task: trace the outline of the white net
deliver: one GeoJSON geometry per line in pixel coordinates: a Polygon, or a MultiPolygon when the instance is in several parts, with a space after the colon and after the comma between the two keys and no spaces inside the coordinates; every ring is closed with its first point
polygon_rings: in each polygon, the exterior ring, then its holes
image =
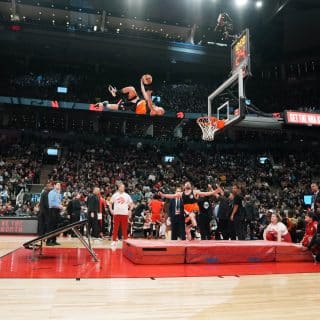
{"type": "Polygon", "coordinates": [[[215,137],[215,133],[219,130],[217,126],[217,121],[219,120],[213,117],[201,117],[197,119],[197,123],[200,127],[202,131],[202,139],[206,141],[213,141],[215,137]]]}

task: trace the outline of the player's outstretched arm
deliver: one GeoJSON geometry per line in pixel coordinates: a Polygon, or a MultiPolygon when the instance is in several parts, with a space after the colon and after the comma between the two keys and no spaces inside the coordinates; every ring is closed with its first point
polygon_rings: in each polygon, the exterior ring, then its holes
{"type": "Polygon", "coordinates": [[[163,198],[169,199],[173,199],[180,198],[182,197],[182,193],[180,192],[173,194],[165,194],[161,192],[157,193],[163,198]]]}
{"type": "Polygon", "coordinates": [[[217,189],[213,190],[212,186],[211,185],[207,186],[209,187],[210,191],[206,192],[203,192],[199,190],[196,190],[195,192],[198,197],[202,197],[213,196],[217,197],[223,194],[224,193],[222,189],[218,186],[217,185],[217,189]]]}
{"type": "Polygon", "coordinates": [[[146,93],[145,87],[143,81],[143,77],[141,77],[140,81],[141,87],[141,91],[145,100],[146,100],[148,107],[151,110],[149,111],[154,111],[155,113],[155,107],[154,109],[151,96],[151,92],[146,93]]]}

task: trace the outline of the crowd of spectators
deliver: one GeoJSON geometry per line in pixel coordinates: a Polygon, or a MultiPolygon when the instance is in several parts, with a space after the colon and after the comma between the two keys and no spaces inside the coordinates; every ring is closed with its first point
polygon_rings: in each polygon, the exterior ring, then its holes
{"type": "MultiPolygon", "coordinates": [[[[16,75],[8,81],[3,79],[1,82],[1,93],[5,95],[22,96],[32,98],[55,99],[67,101],[90,103],[107,99],[111,99],[106,92],[104,85],[105,79],[102,75],[96,75],[85,72],[81,74],[59,73],[40,74],[35,72],[31,72],[23,75],[16,75]],[[68,93],[57,93],[57,86],[64,86],[68,88],[68,93]],[[100,78],[104,79],[99,82],[100,78]]],[[[262,110],[268,112],[279,112],[285,109],[298,109],[318,112],[320,109],[320,101],[317,93],[319,89],[316,81],[305,82],[302,86],[300,82],[288,83],[284,81],[278,80],[271,81],[267,79],[260,79],[256,78],[255,81],[248,82],[247,94],[253,104],[257,106],[262,110]]],[[[164,83],[156,85],[156,93],[161,99],[160,104],[168,111],[175,111],[194,112],[201,113],[206,111],[207,107],[207,97],[222,81],[215,80],[209,84],[195,81],[190,81],[178,83],[164,83]]],[[[221,105],[224,99],[232,100],[231,96],[226,96],[221,98],[221,105]]],[[[122,81],[120,85],[127,86],[135,83],[127,83],[122,81]]]]}
{"type": "Polygon", "coordinates": [[[188,112],[204,112],[206,109],[207,99],[208,95],[212,92],[215,87],[214,83],[210,85],[188,84],[163,84],[159,90],[159,95],[161,96],[163,105],[170,110],[188,112]]]}
{"type": "MultiPolygon", "coordinates": [[[[137,212],[142,213],[141,206],[145,209],[147,204],[159,190],[169,193],[175,190],[177,186],[188,180],[192,182],[196,188],[207,190],[209,184],[213,185],[218,184],[228,191],[233,183],[237,182],[255,208],[255,232],[251,234],[250,238],[262,238],[262,228],[267,222],[271,212],[278,212],[293,229],[299,226],[301,232],[307,207],[304,203],[304,195],[310,194],[310,183],[318,179],[319,166],[314,156],[310,153],[301,153],[275,152],[261,155],[257,152],[218,152],[202,151],[186,148],[166,150],[160,147],[144,145],[121,145],[110,142],[95,144],[61,144],[62,152],[58,162],[54,166],[48,177],[49,182],[60,181],[64,198],[65,208],[75,193],[80,193],[83,203],[94,187],[100,187],[101,195],[108,200],[116,188],[117,184],[121,181],[125,182],[128,193],[132,196],[137,212]],[[163,156],[169,152],[176,157],[172,162],[164,162],[163,156]]],[[[27,146],[13,145],[1,156],[0,163],[1,215],[36,215],[39,209],[37,201],[31,201],[30,197],[23,197],[23,193],[27,193],[29,184],[39,183],[42,161],[41,144],[32,144],[27,146]]],[[[217,206],[218,202],[213,199],[213,205],[217,206]]],[[[293,239],[298,240],[298,236],[293,235],[293,239]]]]}
{"type": "Polygon", "coordinates": [[[19,76],[16,78],[12,79],[12,85],[14,85],[18,87],[55,87],[62,83],[61,78],[60,80],[61,75],[57,74],[47,75],[44,76],[40,74],[35,74],[31,73],[23,76],[19,76]]]}
{"type": "Polygon", "coordinates": [[[24,195],[27,191],[30,185],[39,183],[40,181],[41,157],[39,153],[39,148],[33,145],[22,147],[19,145],[13,145],[7,149],[7,151],[2,153],[0,157],[0,215],[6,215],[29,216],[37,213],[38,207],[36,203],[31,204],[31,198],[27,199],[24,195]]]}

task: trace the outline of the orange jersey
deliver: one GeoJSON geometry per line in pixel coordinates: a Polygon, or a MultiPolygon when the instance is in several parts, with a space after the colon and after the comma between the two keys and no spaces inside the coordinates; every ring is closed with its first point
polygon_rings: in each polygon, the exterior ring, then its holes
{"type": "Polygon", "coordinates": [[[152,215],[151,218],[152,218],[152,222],[160,221],[161,217],[161,214],[163,210],[164,204],[164,202],[156,199],[152,199],[149,204],[152,215]]]}
{"type": "Polygon", "coordinates": [[[196,203],[184,204],[184,210],[187,212],[199,212],[200,210],[198,204],[199,203],[194,202],[196,203]]]}
{"type": "Polygon", "coordinates": [[[139,100],[141,101],[137,102],[135,112],[138,115],[145,115],[147,112],[147,104],[145,100],[139,100]]]}

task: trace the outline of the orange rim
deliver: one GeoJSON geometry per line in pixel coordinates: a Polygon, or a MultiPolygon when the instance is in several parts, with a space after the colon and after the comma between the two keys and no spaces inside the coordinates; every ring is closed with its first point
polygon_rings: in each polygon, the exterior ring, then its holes
{"type": "Polygon", "coordinates": [[[225,120],[222,119],[220,120],[215,117],[201,117],[197,119],[197,123],[200,125],[205,126],[214,126],[220,129],[224,128],[225,124],[225,120]]]}

